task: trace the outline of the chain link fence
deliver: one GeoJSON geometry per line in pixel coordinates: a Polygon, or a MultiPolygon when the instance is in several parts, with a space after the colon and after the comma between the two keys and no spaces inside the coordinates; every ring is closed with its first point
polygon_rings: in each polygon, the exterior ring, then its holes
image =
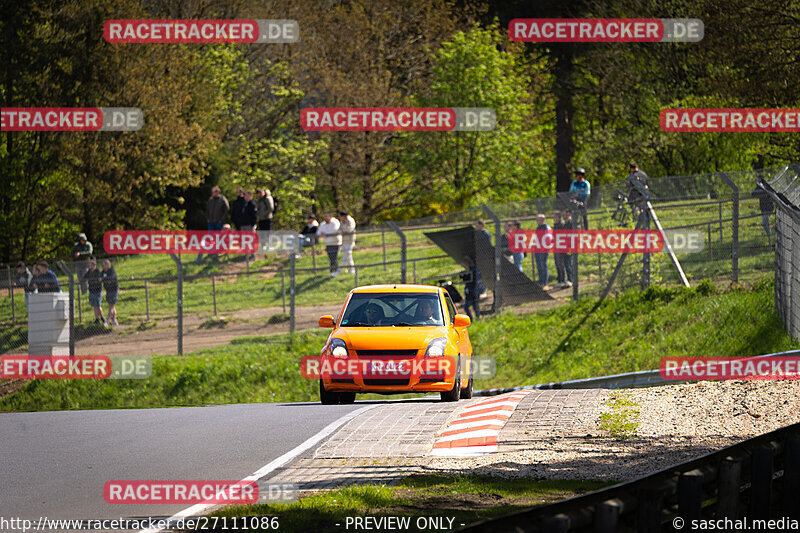
{"type": "Polygon", "coordinates": [[[800,267],[800,244],[800,208],[800,166],[791,165],[764,180],[764,190],[776,206],[776,221],[775,294],[776,308],[788,333],[796,339],[800,339],[800,267]]]}
{"type": "MultiPolygon", "coordinates": [[[[332,276],[324,244],[307,244],[296,254],[208,256],[197,265],[195,256],[180,256],[181,283],[176,262],[167,255],[119,256],[110,258],[117,272],[119,288],[117,307],[119,325],[110,327],[95,322],[95,313],[77,278],[72,281],[72,343],[75,354],[172,354],[224,343],[238,336],[273,334],[314,328],[321,314],[337,314],[348,291],[358,285],[390,283],[450,284],[463,297],[469,278],[469,260],[463,256],[473,254],[486,291],[477,299],[482,315],[522,304],[573,298],[598,297],[608,289],[614,292],[655,284],[680,284],[680,279],[667,254],[630,254],[620,268],[613,285],[609,285],[620,254],[574,254],[570,258],[573,286],[559,286],[555,258],[551,253],[537,259],[533,253],[518,258],[508,254],[503,241],[509,224],[535,230],[539,213],[552,228],[554,212],[570,212],[579,222],[583,215],[569,199],[561,195],[471,208],[433,216],[358,228],[354,253],[355,267],[332,276]],[[486,233],[475,231],[476,221],[483,220],[486,233]],[[543,267],[547,278],[545,290],[541,285],[543,267]]],[[[757,170],[649,179],[650,201],[664,229],[691,229],[703,234],[703,251],[676,254],[690,284],[706,278],[722,283],[754,280],[775,268],[775,254],[771,217],[765,228],[756,191],[756,176],[782,183],[788,167],[757,170]]],[[[1,265],[0,270],[0,353],[24,353],[27,349],[27,313],[23,288],[15,286],[16,265],[1,265]]],[[[589,229],[634,228],[637,214],[627,196],[625,181],[594,187],[586,208],[589,229]]],[[[69,288],[69,272],[76,273],[79,265],[67,263],[54,269],[65,293],[69,288]]],[[[779,211],[777,238],[787,243],[787,216],[779,211]]],[[[779,255],[785,263],[784,271],[791,266],[791,259],[779,255]]],[[[106,319],[108,307],[104,297],[102,307],[106,319]]]]}

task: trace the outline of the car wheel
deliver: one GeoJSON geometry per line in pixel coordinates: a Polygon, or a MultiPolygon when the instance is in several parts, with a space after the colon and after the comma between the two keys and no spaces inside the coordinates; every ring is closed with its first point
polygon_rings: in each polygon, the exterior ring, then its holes
{"type": "Polygon", "coordinates": [[[340,394],[335,392],[328,391],[325,389],[322,379],[319,382],[319,392],[320,400],[321,404],[325,405],[329,405],[338,404],[340,401],[340,394]]]}
{"type": "Polygon", "coordinates": [[[473,395],[473,379],[471,371],[467,387],[460,390],[460,399],[471,399],[473,395]]]}
{"type": "Polygon", "coordinates": [[[355,392],[338,392],[339,398],[339,403],[344,404],[352,404],[355,402],[356,394],[355,392]]]}
{"type": "Polygon", "coordinates": [[[460,393],[461,388],[460,373],[460,357],[456,368],[454,385],[452,389],[448,391],[444,391],[440,392],[440,397],[441,401],[446,402],[454,402],[458,401],[460,393]]]}

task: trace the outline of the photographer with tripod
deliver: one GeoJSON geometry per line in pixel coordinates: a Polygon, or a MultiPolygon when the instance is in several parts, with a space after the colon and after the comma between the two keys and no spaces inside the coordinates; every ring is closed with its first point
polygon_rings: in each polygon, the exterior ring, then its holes
{"type": "Polygon", "coordinates": [[[644,210],[644,196],[643,191],[648,190],[648,177],[646,173],[640,170],[635,162],[631,162],[629,166],[630,172],[625,181],[627,185],[628,190],[627,194],[628,202],[631,208],[632,217],[635,222],[644,210]]]}

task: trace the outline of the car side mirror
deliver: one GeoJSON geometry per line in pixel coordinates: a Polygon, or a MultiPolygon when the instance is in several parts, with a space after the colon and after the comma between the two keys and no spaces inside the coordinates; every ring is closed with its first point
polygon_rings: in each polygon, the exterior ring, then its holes
{"type": "Polygon", "coordinates": [[[334,320],[332,316],[330,315],[326,315],[319,318],[319,327],[328,328],[333,328],[334,326],[334,320]]]}
{"type": "Polygon", "coordinates": [[[471,320],[469,316],[465,314],[456,314],[454,318],[454,327],[466,327],[471,324],[471,320]]]}

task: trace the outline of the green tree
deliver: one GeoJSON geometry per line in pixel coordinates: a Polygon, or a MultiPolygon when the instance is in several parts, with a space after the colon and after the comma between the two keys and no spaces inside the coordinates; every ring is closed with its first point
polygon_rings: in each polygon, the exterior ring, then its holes
{"type": "Polygon", "coordinates": [[[543,61],[524,65],[521,46],[509,42],[496,25],[485,30],[476,25],[467,32],[458,32],[434,54],[430,95],[416,99],[420,105],[438,107],[487,107],[495,110],[497,119],[496,129],[489,132],[443,132],[406,134],[405,164],[410,174],[415,176],[417,187],[439,205],[460,209],[490,201],[503,201],[553,193],[552,170],[548,155],[552,144],[552,129],[548,116],[552,111],[552,104],[546,94],[550,80],[543,61]]]}

